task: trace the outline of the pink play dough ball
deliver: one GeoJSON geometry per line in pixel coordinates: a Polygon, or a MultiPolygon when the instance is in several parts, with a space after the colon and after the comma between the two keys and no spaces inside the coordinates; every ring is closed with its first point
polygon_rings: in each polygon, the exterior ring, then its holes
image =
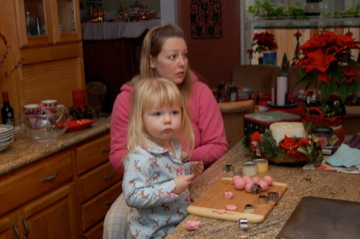
{"type": "Polygon", "coordinates": [[[267,191],[268,189],[268,183],[266,181],[262,180],[259,182],[260,188],[261,186],[262,191],[267,191]]]}
{"type": "Polygon", "coordinates": [[[263,180],[267,182],[268,185],[272,185],[273,181],[273,178],[270,176],[268,175],[264,177],[263,180]]]}
{"type": "Polygon", "coordinates": [[[248,178],[249,179],[245,179],[245,183],[248,184],[253,184],[254,183],[252,179],[248,178]]]}
{"type": "Polygon", "coordinates": [[[235,189],[239,190],[243,190],[245,188],[245,184],[246,184],[244,179],[240,178],[236,178],[234,181],[234,185],[235,189]]]}
{"type": "Polygon", "coordinates": [[[235,183],[235,181],[239,179],[242,179],[242,177],[238,175],[234,175],[236,176],[233,176],[232,181],[234,185],[235,183]]]}
{"type": "Polygon", "coordinates": [[[245,187],[246,192],[250,192],[249,193],[251,192],[251,188],[252,184],[246,184],[245,187]]]}
{"type": "Polygon", "coordinates": [[[260,178],[255,176],[255,177],[252,178],[253,183],[259,183],[260,182],[260,178]]]}
{"type": "Polygon", "coordinates": [[[250,176],[246,175],[242,177],[244,178],[243,179],[246,181],[246,179],[250,179],[250,176]]]}

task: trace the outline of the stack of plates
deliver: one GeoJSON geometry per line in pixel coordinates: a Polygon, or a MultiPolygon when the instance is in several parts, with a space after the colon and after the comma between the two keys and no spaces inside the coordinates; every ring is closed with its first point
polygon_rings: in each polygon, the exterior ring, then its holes
{"type": "Polygon", "coordinates": [[[8,147],[8,145],[14,141],[14,133],[13,126],[10,125],[0,124],[0,152],[4,150],[8,147]]]}

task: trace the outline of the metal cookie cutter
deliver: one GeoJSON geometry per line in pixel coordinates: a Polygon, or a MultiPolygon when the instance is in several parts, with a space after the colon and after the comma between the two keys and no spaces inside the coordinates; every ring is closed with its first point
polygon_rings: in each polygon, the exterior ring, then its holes
{"type": "Polygon", "coordinates": [[[269,200],[268,196],[261,194],[263,195],[259,195],[259,204],[267,204],[269,200]]]}
{"type": "Polygon", "coordinates": [[[250,214],[254,213],[255,210],[253,205],[249,204],[246,204],[244,207],[244,213],[249,213],[250,214]]]}
{"type": "Polygon", "coordinates": [[[261,193],[262,190],[260,185],[255,183],[251,185],[250,190],[253,194],[257,194],[261,193]]]}
{"type": "Polygon", "coordinates": [[[248,220],[245,218],[240,218],[239,221],[240,229],[244,231],[247,231],[249,229],[248,224],[248,220]]]}
{"type": "Polygon", "coordinates": [[[268,192],[268,197],[270,201],[272,201],[277,202],[279,198],[279,194],[280,193],[276,192],[270,191],[272,192],[268,192]]]}

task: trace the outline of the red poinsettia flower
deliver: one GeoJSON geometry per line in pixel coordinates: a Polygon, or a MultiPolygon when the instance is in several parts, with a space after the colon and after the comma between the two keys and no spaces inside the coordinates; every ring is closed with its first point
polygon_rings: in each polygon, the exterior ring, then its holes
{"type": "Polygon", "coordinates": [[[302,36],[302,34],[298,31],[294,34],[295,38],[296,36],[297,38],[302,36]]]}
{"type": "Polygon", "coordinates": [[[296,145],[299,146],[305,146],[310,144],[310,140],[305,138],[301,138],[301,139],[297,141],[296,145]]]}
{"type": "Polygon", "coordinates": [[[301,75],[300,82],[305,82],[309,88],[314,82],[319,81],[320,83],[320,91],[325,102],[330,98],[332,94],[337,92],[344,103],[349,93],[356,91],[357,84],[350,84],[354,80],[356,75],[360,75],[360,68],[352,57],[351,50],[355,49],[359,49],[360,43],[359,41],[355,41],[351,32],[349,32],[343,35],[336,35],[332,32],[325,31],[320,34],[316,34],[296,50],[301,50],[304,57],[299,60],[296,67],[301,68],[301,75]]]}
{"type": "Polygon", "coordinates": [[[294,154],[295,152],[295,138],[293,137],[287,137],[285,134],[284,140],[278,144],[283,148],[283,149],[288,150],[290,154],[294,154]]]}
{"type": "Polygon", "coordinates": [[[252,135],[251,138],[251,142],[258,141],[260,141],[260,132],[259,131],[255,131],[252,135]]]}
{"type": "Polygon", "coordinates": [[[256,33],[254,34],[252,46],[256,46],[255,51],[260,53],[264,51],[268,51],[277,49],[278,47],[277,43],[276,43],[274,35],[271,33],[265,32],[261,32],[263,33],[256,33]]]}

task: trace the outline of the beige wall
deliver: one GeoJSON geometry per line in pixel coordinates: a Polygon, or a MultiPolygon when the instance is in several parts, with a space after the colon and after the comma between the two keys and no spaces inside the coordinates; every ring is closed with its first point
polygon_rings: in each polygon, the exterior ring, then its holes
{"type": "Polygon", "coordinates": [[[239,31],[240,27],[239,8],[239,4],[240,0],[231,0],[221,1],[222,7],[222,38],[220,39],[201,40],[197,39],[191,39],[190,12],[190,8],[191,0],[178,0],[178,23],[183,29],[185,33],[187,42],[188,42],[190,66],[193,70],[200,78],[203,81],[211,87],[216,87],[217,83],[224,81],[231,81],[232,75],[232,67],[240,62],[240,44],[239,31]]]}

